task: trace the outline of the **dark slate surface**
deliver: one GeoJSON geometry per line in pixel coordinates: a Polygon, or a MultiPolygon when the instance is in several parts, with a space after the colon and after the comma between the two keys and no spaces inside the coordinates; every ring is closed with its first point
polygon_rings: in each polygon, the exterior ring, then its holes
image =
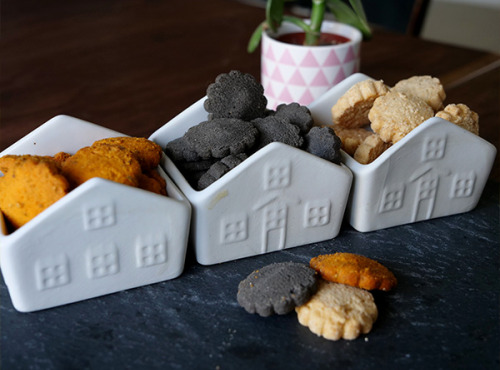
{"type": "Polygon", "coordinates": [[[206,369],[286,368],[291,369],[357,368],[368,369],[499,369],[500,342],[499,307],[500,284],[499,211],[498,184],[489,183],[477,208],[469,213],[364,234],[344,225],[337,239],[213,266],[201,266],[188,257],[183,275],[173,280],[35,313],[18,313],[13,309],[4,281],[1,286],[1,369],[123,369],[127,368],[206,369]],[[371,333],[352,341],[329,341],[316,336],[298,323],[295,313],[265,318],[246,313],[236,302],[237,284],[253,270],[273,262],[292,261],[307,263],[312,256],[346,250],[379,260],[393,271],[400,282],[394,292],[375,294],[379,317],[371,333]]]}

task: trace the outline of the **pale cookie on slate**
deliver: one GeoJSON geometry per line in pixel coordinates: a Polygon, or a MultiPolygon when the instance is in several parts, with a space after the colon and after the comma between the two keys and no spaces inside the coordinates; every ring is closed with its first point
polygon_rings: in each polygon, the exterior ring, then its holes
{"type": "Polygon", "coordinates": [[[366,138],[372,134],[372,132],[364,128],[351,128],[351,129],[340,127],[336,125],[331,126],[335,133],[340,139],[342,144],[341,147],[345,152],[352,156],[353,156],[356,150],[359,146],[366,138]]]}
{"type": "Polygon", "coordinates": [[[463,104],[449,104],[443,110],[436,113],[436,116],[451,122],[477,135],[479,134],[479,117],[477,113],[473,111],[467,106],[463,104]]]}
{"type": "Polygon", "coordinates": [[[369,117],[372,130],[380,135],[385,142],[395,143],[400,140],[415,128],[426,120],[434,116],[434,111],[428,104],[421,99],[417,97],[396,91],[391,91],[375,100],[372,108],[369,113],[369,117]]]}
{"type": "Polygon", "coordinates": [[[368,118],[368,113],[374,102],[377,98],[384,95],[389,91],[389,87],[384,84],[383,81],[365,80],[357,83],[350,88],[337,102],[331,109],[333,123],[341,127],[350,128],[361,127],[369,123],[368,118]]]}
{"type": "Polygon", "coordinates": [[[359,145],[354,154],[354,159],[358,162],[362,164],[368,164],[372,162],[381,155],[384,151],[390,147],[390,144],[385,142],[381,139],[379,135],[374,133],[369,136],[359,145]]]}
{"type": "Polygon", "coordinates": [[[416,96],[420,98],[430,105],[435,112],[442,109],[446,94],[442,85],[439,79],[431,76],[426,75],[424,76],[415,76],[398,82],[392,89],[406,94],[416,96]]]}
{"type": "Polygon", "coordinates": [[[371,331],[373,324],[376,320],[378,315],[378,311],[372,294],[366,290],[346,285],[320,280],[318,291],[306,304],[295,308],[300,324],[307,327],[315,334],[330,340],[338,340],[342,338],[349,340],[355,339],[361,334],[366,334],[371,331]]]}

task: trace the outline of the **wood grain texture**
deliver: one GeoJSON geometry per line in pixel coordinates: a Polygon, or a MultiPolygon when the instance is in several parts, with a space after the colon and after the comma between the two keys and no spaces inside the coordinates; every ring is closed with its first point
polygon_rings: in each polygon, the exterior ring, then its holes
{"type": "MultiPolygon", "coordinates": [[[[67,114],[111,128],[130,135],[146,137],[205,94],[206,87],[221,73],[236,69],[259,76],[260,53],[248,54],[245,46],[251,33],[264,16],[263,9],[228,0],[201,1],[113,0],[54,0],[41,2],[34,0],[17,0],[2,3],[0,78],[0,152],[55,115],[67,114]]],[[[448,96],[447,102],[467,104],[480,115],[480,135],[498,147],[498,124],[500,120],[499,95],[499,55],[446,45],[376,29],[373,39],[363,43],[361,71],[390,85],[413,75],[430,74],[443,80],[448,96]]]]}

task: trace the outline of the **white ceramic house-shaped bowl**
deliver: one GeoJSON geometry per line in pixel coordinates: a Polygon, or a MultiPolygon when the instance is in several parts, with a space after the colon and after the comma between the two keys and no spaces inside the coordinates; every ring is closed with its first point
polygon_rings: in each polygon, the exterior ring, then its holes
{"type": "MultiPolygon", "coordinates": [[[[454,124],[437,117],[433,117],[424,122],[387,150],[378,158],[370,164],[362,165],[344,152],[343,161],[353,171],[354,179],[347,213],[351,224],[358,231],[365,232],[470,211],[477,205],[492,167],[496,152],[496,148],[485,140],[454,124]]],[[[317,125],[332,124],[331,108],[336,102],[352,85],[369,77],[359,73],[347,78],[309,106],[317,125]]]]}
{"type": "MultiPolygon", "coordinates": [[[[201,191],[194,190],[171,160],[166,156],[163,163],[165,170],[192,204],[193,212],[191,231],[191,241],[194,245],[197,262],[208,265],[256,255],[334,238],[338,234],[347,202],[352,178],[352,174],[346,166],[337,165],[303,151],[281,143],[271,143],[257,152],[212,184],[201,191]]],[[[207,114],[203,107],[204,97],[154,133],[150,139],[165,147],[167,143],[183,135],[191,127],[207,119],[207,114]]]]}
{"type": "MultiPolygon", "coordinates": [[[[91,179],[75,189],[20,228],[8,235],[1,213],[0,254],[1,269],[15,309],[25,312],[44,309],[174,278],[182,274],[186,254],[191,208],[189,203],[160,167],[159,173],[166,179],[168,197],[99,178],[91,179]]],[[[61,151],[73,153],[99,139],[125,135],[69,116],[56,116],[4,151],[0,155],[15,154],[51,155],[61,151]]]]}

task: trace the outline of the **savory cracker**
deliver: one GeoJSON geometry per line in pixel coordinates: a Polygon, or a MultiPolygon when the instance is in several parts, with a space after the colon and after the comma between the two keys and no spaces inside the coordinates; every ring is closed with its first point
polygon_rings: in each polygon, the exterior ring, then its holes
{"type": "Polygon", "coordinates": [[[4,176],[0,177],[0,208],[8,222],[15,228],[19,228],[41,212],[61,198],[69,192],[69,185],[67,180],[60,174],[58,166],[53,159],[46,157],[26,155],[18,156],[9,155],[0,159],[3,164],[8,163],[8,170],[6,170],[4,176]]]}
{"type": "Polygon", "coordinates": [[[437,112],[435,116],[444,119],[453,123],[477,135],[479,134],[479,117],[477,113],[473,111],[467,106],[463,104],[449,104],[441,111],[437,112]]]}
{"type": "Polygon", "coordinates": [[[363,256],[350,253],[337,253],[333,254],[322,255],[315,257],[310,260],[310,266],[314,269],[319,272],[323,279],[330,281],[349,285],[368,290],[373,290],[377,289],[385,291],[388,291],[397,285],[397,280],[392,272],[384,266],[376,261],[363,256]]]}
{"type": "Polygon", "coordinates": [[[368,114],[374,102],[377,98],[386,94],[390,89],[381,81],[376,81],[369,79],[357,83],[350,88],[336,103],[331,109],[333,122],[337,126],[345,128],[352,128],[361,127],[369,123],[368,114]]]}
{"type": "Polygon", "coordinates": [[[352,340],[356,338],[361,334],[366,334],[370,332],[374,323],[378,316],[378,311],[373,297],[371,293],[365,290],[346,285],[324,281],[320,281],[317,293],[305,304],[295,309],[300,324],[306,326],[315,334],[330,340],[337,340],[342,339],[352,340]]]}
{"type": "Polygon", "coordinates": [[[396,91],[391,91],[375,100],[372,108],[369,113],[369,117],[372,130],[380,135],[385,142],[391,143],[395,143],[400,140],[416,127],[428,119],[434,116],[434,111],[428,104],[421,99],[415,96],[406,94],[396,91]]]}
{"type": "Polygon", "coordinates": [[[429,105],[430,105],[435,112],[442,109],[446,94],[442,85],[439,79],[431,76],[426,75],[424,76],[415,76],[398,82],[392,89],[406,94],[418,97],[423,100],[429,105]]]}
{"type": "Polygon", "coordinates": [[[385,142],[381,139],[379,135],[374,133],[369,136],[359,145],[354,154],[354,159],[358,162],[362,164],[368,164],[372,162],[377,158],[387,149],[391,146],[390,144],[385,142]]]}

